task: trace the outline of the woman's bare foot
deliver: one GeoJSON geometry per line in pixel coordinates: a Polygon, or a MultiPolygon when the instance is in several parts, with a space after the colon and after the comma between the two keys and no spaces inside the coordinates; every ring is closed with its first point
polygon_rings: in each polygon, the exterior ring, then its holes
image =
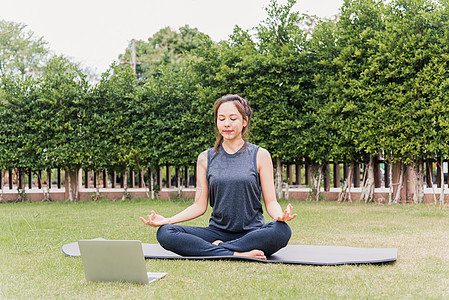
{"type": "Polygon", "coordinates": [[[223,243],[223,241],[219,240],[217,240],[212,243],[213,244],[217,246],[221,243],[223,243]]]}
{"type": "Polygon", "coordinates": [[[251,250],[253,251],[245,252],[234,252],[234,256],[240,256],[254,258],[259,259],[266,260],[266,257],[263,251],[259,250],[251,250]]]}

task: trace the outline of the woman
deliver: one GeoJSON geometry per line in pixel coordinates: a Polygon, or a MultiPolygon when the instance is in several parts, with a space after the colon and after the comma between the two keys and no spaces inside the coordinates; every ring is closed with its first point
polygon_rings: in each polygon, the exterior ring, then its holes
{"type": "Polygon", "coordinates": [[[268,151],[247,142],[246,137],[252,114],[248,101],[237,95],[228,95],[216,100],[214,107],[216,138],[216,146],[201,153],[197,161],[197,184],[194,204],[169,219],[152,212],[146,219],[141,217],[143,223],[158,228],[157,239],[162,247],[183,256],[243,256],[264,259],[287,245],[292,232],[286,222],[294,219],[297,215],[292,213],[292,205],[288,205],[287,209],[283,211],[276,199],[273,178],[273,167],[271,157],[268,151]],[[196,218],[204,214],[207,208],[208,198],[213,209],[207,228],[176,225],[173,224],[196,218]],[[275,221],[265,224],[261,201],[262,194],[267,212],[275,221]]]}

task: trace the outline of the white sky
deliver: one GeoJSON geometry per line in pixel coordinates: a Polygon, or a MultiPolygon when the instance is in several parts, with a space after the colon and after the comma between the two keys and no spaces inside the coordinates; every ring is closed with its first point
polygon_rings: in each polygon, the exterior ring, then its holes
{"type": "MultiPolygon", "coordinates": [[[[209,35],[215,41],[224,40],[231,34],[235,24],[246,30],[256,26],[262,21],[266,19],[265,7],[269,6],[270,0],[107,0],[0,0],[0,19],[22,23],[38,37],[43,37],[49,44],[49,48],[56,53],[69,57],[98,74],[104,72],[110,64],[118,59],[118,55],[124,52],[131,39],[144,40],[150,37],[160,29],[167,26],[176,29],[187,24],[209,35]]],[[[330,17],[337,14],[344,0],[298,0],[293,10],[303,13],[315,14],[321,17],[330,17]]],[[[286,0],[278,0],[278,3],[286,3],[286,0]]]]}

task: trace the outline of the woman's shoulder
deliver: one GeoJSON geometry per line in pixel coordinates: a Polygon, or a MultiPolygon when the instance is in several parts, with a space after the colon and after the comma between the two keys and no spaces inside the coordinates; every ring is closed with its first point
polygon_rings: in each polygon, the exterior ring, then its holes
{"type": "Polygon", "coordinates": [[[211,149],[207,149],[203,151],[198,155],[198,159],[206,159],[207,161],[208,153],[209,153],[211,149]]]}
{"type": "Polygon", "coordinates": [[[202,167],[207,168],[208,152],[208,150],[205,150],[198,155],[197,164],[198,167],[202,167]]]}
{"type": "Polygon", "coordinates": [[[270,158],[271,160],[271,155],[268,150],[264,149],[266,148],[261,148],[261,146],[258,151],[258,156],[261,157],[266,158],[270,158]]]}
{"type": "Polygon", "coordinates": [[[252,149],[257,150],[258,155],[260,153],[264,155],[270,155],[269,152],[269,151],[262,147],[251,143],[248,143],[248,148],[252,149]]]}
{"type": "Polygon", "coordinates": [[[205,150],[202,153],[207,157],[205,158],[209,157],[212,157],[215,153],[216,155],[216,152],[215,147],[210,147],[212,148],[209,148],[205,150]]]}
{"type": "Polygon", "coordinates": [[[214,147],[211,147],[201,152],[198,157],[198,161],[200,161],[200,159],[206,161],[206,163],[215,156],[217,155],[214,147]]]}

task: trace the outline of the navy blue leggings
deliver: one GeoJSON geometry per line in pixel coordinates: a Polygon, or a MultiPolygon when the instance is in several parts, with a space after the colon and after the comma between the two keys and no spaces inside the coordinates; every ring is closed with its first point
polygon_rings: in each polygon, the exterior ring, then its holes
{"type": "Polygon", "coordinates": [[[235,233],[222,230],[215,227],[194,227],[169,224],[161,226],[157,232],[157,239],[161,246],[166,249],[182,256],[232,256],[235,252],[245,252],[257,249],[263,251],[266,256],[269,256],[282,248],[286,246],[291,236],[291,229],[285,222],[273,221],[262,226],[245,232],[235,233]],[[217,240],[224,241],[217,246],[211,243],[217,240]]]}

